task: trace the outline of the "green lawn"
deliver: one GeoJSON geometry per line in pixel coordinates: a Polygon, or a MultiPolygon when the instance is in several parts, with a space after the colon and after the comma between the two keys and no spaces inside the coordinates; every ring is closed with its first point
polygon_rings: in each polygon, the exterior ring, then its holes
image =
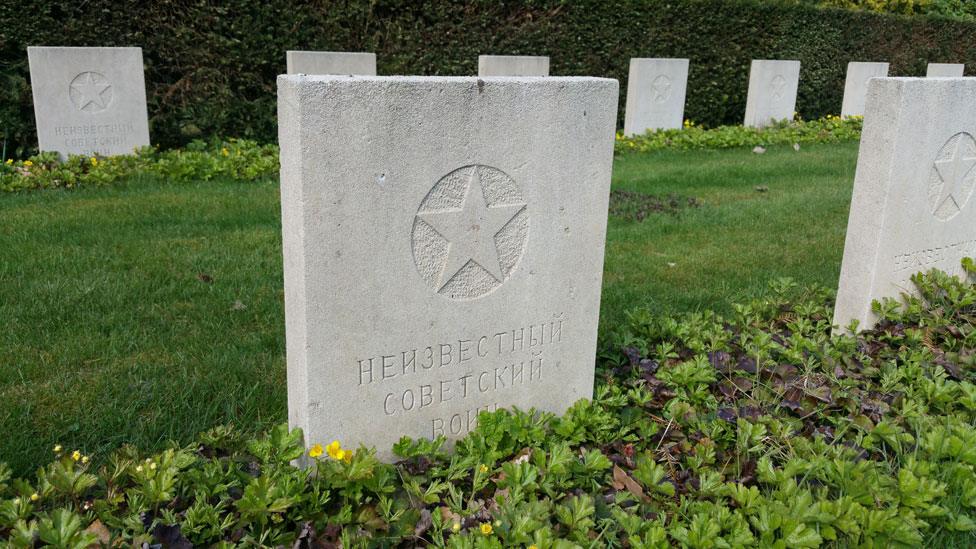
{"type": "MultiPolygon", "coordinates": [[[[213,182],[179,186],[137,181],[114,188],[40,192],[0,196],[0,431],[0,457],[22,474],[50,457],[49,448],[57,442],[95,454],[126,442],[151,447],[170,437],[184,441],[213,424],[231,422],[256,430],[284,420],[286,403],[279,206],[276,183],[213,182]]],[[[806,146],[799,152],[780,147],[758,156],[747,150],[672,152],[620,157],[615,163],[615,189],[696,197],[704,204],[675,216],[653,214],[641,223],[612,217],[609,225],[601,330],[611,329],[629,307],[647,306],[660,313],[707,308],[727,310],[730,300],[762,292],[768,280],[788,275],[803,283],[837,284],[857,144],[806,146]]]]}

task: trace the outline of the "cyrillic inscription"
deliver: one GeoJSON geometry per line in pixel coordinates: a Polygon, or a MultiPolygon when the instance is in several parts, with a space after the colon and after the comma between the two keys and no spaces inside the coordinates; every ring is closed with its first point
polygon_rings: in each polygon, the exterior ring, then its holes
{"type": "MultiPolygon", "coordinates": [[[[542,380],[547,370],[558,367],[558,360],[544,357],[544,350],[562,343],[564,320],[560,313],[550,321],[443,343],[439,343],[356,360],[356,368],[359,386],[389,383],[414,377],[406,386],[389,389],[378,405],[385,416],[398,416],[470,399],[502,401],[506,395],[542,380]]],[[[472,429],[479,412],[498,408],[498,401],[488,405],[473,404],[466,414],[456,413],[444,418],[435,418],[431,423],[431,435],[444,434],[456,435],[472,429]]]]}

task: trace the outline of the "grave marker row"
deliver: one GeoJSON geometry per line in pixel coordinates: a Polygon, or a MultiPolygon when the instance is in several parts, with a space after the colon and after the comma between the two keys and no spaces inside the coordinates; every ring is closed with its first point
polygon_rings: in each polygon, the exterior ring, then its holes
{"type": "MultiPolygon", "coordinates": [[[[28,49],[40,150],[56,151],[65,156],[71,154],[123,154],[150,144],[141,48],[90,48],[32,47],[28,49]]],[[[680,128],[683,122],[689,63],[688,59],[656,59],[634,58],[630,63],[624,132],[628,135],[640,134],[650,129],[680,128]]],[[[752,60],[744,125],[761,127],[777,120],[792,118],[795,107],[800,61],[752,60]]],[[[364,52],[331,52],[290,50],[285,53],[288,74],[376,75],[376,54],[364,52]]],[[[479,76],[549,76],[549,58],[542,56],[509,56],[481,55],[479,59],[479,76]]],[[[849,63],[841,115],[848,116],[862,114],[866,83],[872,76],[887,76],[887,63],[849,63]]],[[[929,64],[929,76],[962,76],[962,64],[929,64]]]]}
{"type": "MultiPolygon", "coordinates": [[[[597,78],[533,78],[361,77],[292,75],[279,77],[279,128],[289,410],[289,422],[304,429],[307,444],[339,439],[348,446],[376,446],[384,459],[400,436],[458,438],[474,427],[479,412],[514,406],[560,412],[579,398],[591,397],[618,90],[616,81],[597,78]]],[[[867,84],[866,113],[834,319],[840,329],[857,320],[863,329],[875,322],[870,300],[911,292],[910,274],[935,267],[959,275],[961,258],[976,255],[976,227],[971,199],[976,183],[976,80],[960,78],[872,78],[888,71],[885,64],[851,64],[848,76],[852,111],[858,110],[857,92],[867,84]]],[[[137,48],[32,48],[28,50],[42,146],[89,148],[108,155],[148,142],[141,51],[137,48]]],[[[792,115],[800,62],[756,60],[751,68],[747,123],[792,115]]],[[[632,85],[658,104],[683,103],[688,60],[639,60],[632,64],[632,85]]],[[[375,57],[353,55],[343,70],[375,70],[375,57]]],[[[542,71],[540,62],[519,60],[520,72],[542,71]]],[[[485,59],[484,71],[499,71],[497,60],[485,59]]],[[[310,61],[294,51],[288,65],[310,61]]]]}
{"type": "MultiPolygon", "coordinates": [[[[655,59],[633,58],[630,62],[624,132],[628,136],[644,133],[648,130],[681,128],[683,121],[688,72],[688,59],[655,59]]],[[[800,62],[785,60],[752,60],[744,126],[763,127],[775,121],[793,118],[798,90],[800,62]]],[[[863,115],[868,82],[871,78],[887,76],[889,63],[850,62],[848,66],[841,115],[845,117],[863,115]]],[[[964,64],[929,64],[927,76],[963,76],[964,64]]]]}

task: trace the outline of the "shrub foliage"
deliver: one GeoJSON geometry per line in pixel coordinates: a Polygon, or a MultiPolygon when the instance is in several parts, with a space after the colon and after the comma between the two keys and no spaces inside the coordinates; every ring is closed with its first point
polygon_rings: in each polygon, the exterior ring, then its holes
{"type": "Polygon", "coordinates": [[[764,128],[738,126],[722,126],[710,129],[706,129],[686,120],[683,130],[674,129],[649,131],[644,134],[628,137],[618,133],[616,139],[616,153],[643,152],[666,149],[715,149],[751,146],[786,145],[798,145],[802,143],[834,143],[859,139],[863,125],[863,117],[842,118],[834,115],[828,115],[823,119],[811,121],[782,121],[764,128]]]}
{"type": "Polygon", "coordinates": [[[27,190],[108,185],[130,179],[153,177],[172,183],[186,183],[196,181],[208,181],[215,178],[227,178],[246,181],[276,177],[278,172],[278,147],[274,145],[262,145],[246,140],[231,140],[209,144],[197,140],[184,148],[161,151],[150,146],[137,150],[133,154],[107,157],[73,155],[63,162],[54,152],[41,153],[22,161],[8,160],[0,165],[0,191],[10,192],[27,190]]]}
{"type": "Polygon", "coordinates": [[[878,547],[973,545],[976,536],[976,286],[936,271],[914,278],[920,293],[902,305],[892,300],[875,305],[882,320],[875,329],[856,336],[831,334],[831,295],[822,289],[797,290],[789,281],[775,282],[767,297],[737,306],[728,318],[707,311],[667,319],[636,310],[600,353],[595,399],[578,401],[563,415],[504,410],[480,416],[478,427],[448,452],[441,441],[403,439],[393,448],[401,460],[392,465],[378,462],[372,450],[317,441],[303,458],[302,433],[280,426],[258,439],[247,439],[231,428],[217,428],[201,435],[197,443],[148,455],[128,447],[101,461],[60,446],[53,448],[54,459],[31,478],[15,478],[0,465],[0,535],[16,548],[44,544],[82,548],[94,542],[181,547],[205,544],[302,547],[431,546],[460,548],[613,546],[618,547],[815,547],[823,545],[878,547]],[[291,465],[300,457],[311,466],[306,470],[291,465]]]}
{"type": "Polygon", "coordinates": [[[275,140],[275,76],[284,71],[285,49],[376,51],[380,74],[476,75],[478,53],[551,55],[552,74],[605,76],[621,79],[621,112],[630,57],[688,57],[691,61],[686,116],[711,127],[742,122],[751,58],[796,59],[803,61],[797,111],[807,120],[839,112],[847,61],[890,61],[892,75],[923,75],[927,61],[962,62],[976,58],[975,24],[925,18],[908,18],[783,2],[761,2],[750,0],[604,0],[501,2],[492,0],[411,2],[404,0],[291,0],[258,4],[245,0],[210,2],[111,0],[68,2],[28,0],[0,4],[0,126],[8,155],[24,158],[36,147],[26,51],[28,45],[99,46],[139,46],[143,47],[153,142],[168,148],[213,135],[234,136],[268,142],[275,140]]]}

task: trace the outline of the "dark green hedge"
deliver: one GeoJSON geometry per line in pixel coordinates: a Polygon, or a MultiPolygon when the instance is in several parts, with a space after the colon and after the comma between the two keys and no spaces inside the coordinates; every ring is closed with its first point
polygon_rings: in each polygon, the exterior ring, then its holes
{"type": "Polygon", "coordinates": [[[286,49],[376,51],[380,74],[475,74],[478,53],[549,54],[553,75],[599,75],[621,79],[623,92],[630,57],[687,57],[692,59],[686,115],[707,126],[741,122],[751,58],[799,59],[803,62],[797,110],[807,119],[839,111],[846,65],[849,60],[889,60],[893,75],[923,75],[927,61],[962,62],[976,58],[976,24],[921,18],[907,18],[785,4],[726,0],[531,0],[526,2],[417,0],[283,0],[261,4],[248,0],[209,1],[203,0],[92,0],[68,3],[57,0],[21,0],[0,3],[0,121],[10,154],[23,155],[36,146],[25,48],[29,45],[64,45],[141,46],[144,52],[153,142],[169,147],[211,135],[246,137],[268,142],[275,139],[275,75],[284,70],[286,49]]]}

